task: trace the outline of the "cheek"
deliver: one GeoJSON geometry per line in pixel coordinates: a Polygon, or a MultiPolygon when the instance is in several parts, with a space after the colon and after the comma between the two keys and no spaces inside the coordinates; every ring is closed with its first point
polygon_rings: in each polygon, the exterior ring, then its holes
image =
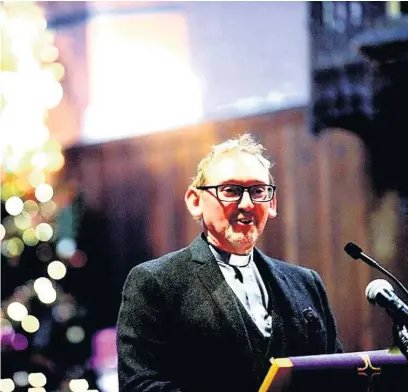
{"type": "Polygon", "coordinates": [[[264,225],[266,222],[268,218],[268,207],[266,206],[260,206],[260,207],[256,212],[258,219],[259,224],[264,225]]]}
{"type": "Polygon", "coordinates": [[[222,222],[227,219],[231,212],[228,210],[232,209],[227,207],[229,206],[225,206],[216,200],[211,199],[203,201],[203,214],[204,222],[211,225],[216,225],[222,222]]]}

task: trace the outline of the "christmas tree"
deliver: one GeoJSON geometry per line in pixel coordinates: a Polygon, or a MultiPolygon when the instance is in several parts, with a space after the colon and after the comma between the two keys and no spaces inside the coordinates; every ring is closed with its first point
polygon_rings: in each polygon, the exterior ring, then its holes
{"type": "Polygon", "coordinates": [[[88,310],[75,295],[73,290],[67,290],[70,272],[79,273],[86,263],[86,254],[78,248],[76,240],[82,204],[78,195],[70,193],[67,184],[58,183],[58,174],[64,166],[64,156],[62,147],[52,136],[47,126],[47,115],[63,99],[63,89],[60,83],[64,76],[64,67],[58,60],[58,50],[53,43],[53,33],[48,30],[43,11],[35,2],[7,2],[0,4],[1,47],[0,70],[0,118],[1,218],[0,232],[2,263],[1,349],[2,353],[2,370],[1,391],[70,391],[77,392],[96,388],[94,372],[87,364],[91,355],[91,332],[85,322],[88,310]]]}

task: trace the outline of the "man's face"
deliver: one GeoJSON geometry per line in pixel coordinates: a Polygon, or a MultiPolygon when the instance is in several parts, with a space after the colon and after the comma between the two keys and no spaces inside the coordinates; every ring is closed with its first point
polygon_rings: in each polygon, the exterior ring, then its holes
{"type": "MultiPolygon", "coordinates": [[[[256,203],[252,202],[248,192],[244,192],[241,199],[235,202],[227,202],[218,200],[215,189],[202,191],[199,201],[203,226],[209,242],[215,246],[230,253],[241,254],[249,253],[262,233],[268,218],[276,216],[276,195],[272,201],[256,203]]],[[[230,153],[220,157],[209,165],[206,174],[206,185],[235,184],[245,186],[270,183],[268,171],[255,156],[245,153],[230,153]]]]}

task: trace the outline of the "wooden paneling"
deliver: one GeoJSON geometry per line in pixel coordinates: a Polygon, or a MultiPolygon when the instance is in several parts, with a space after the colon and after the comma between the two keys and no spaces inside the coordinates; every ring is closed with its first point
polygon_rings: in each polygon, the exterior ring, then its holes
{"type": "MultiPolygon", "coordinates": [[[[375,274],[366,265],[349,258],[342,249],[348,241],[354,241],[367,250],[372,248],[372,217],[379,205],[370,190],[364,168],[365,156],[363,147],[357,137],[340,130],[327,132],[316,139],[307,129],[305,109],[293,109],[276,113],[200,125],[192,127],[94,146],[79,147],[68,150],[66,173],[70,178],[76,178],[86,196],[88,206],[107,217],[109,234],[118,276],[117,285],[112,290],[120,291],[125,277],[131,267],[149,258],[155,257],[187,245],[200,231],[200,226],[189,216],[184,204],[184,193],[194,175],[198,161],[209,152],[211,145],[248,131],[266,146],[275,164],[272,170],[278,189],[278,217],[270,222],[258,246],[271,256],[317,270],[323,278],[338,321],[342,340],[347,351],[381,348],[390,343],[390,321],[381,309],[373,309],[364,296],[365,287],[375,274]]],[[[396,275],[405,268],[403,261],[390,261],[396,275]]],[[[387,211],[398,220],[396,208],[387,211]]],[[[399,247],[406,236],[399,234],[399,247]]],[[[395,257],[402,256],[400,250],[395,257]]]]}

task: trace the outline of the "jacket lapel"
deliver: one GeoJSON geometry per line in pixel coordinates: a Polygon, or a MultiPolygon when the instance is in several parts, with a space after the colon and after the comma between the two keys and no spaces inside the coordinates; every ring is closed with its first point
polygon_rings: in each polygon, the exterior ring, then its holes
{"type": "Polygon", "coordinates": [[[198,278],[213,300],[214,304],[218,307],[222,314],[225,318],[232,333],[236,335],[236,340],[246,352],[251,352],[252,349],[247,330],[237,302],[238,300],[226,281],[208,245],[203,238],[199,237],[190,245],[193,261],[202,264],[197,273],[198,278]]]}
{"type": "Polygon", "coordinates": [[[272,331],[266,355],[269,359],[271,356],[278,357],[287,356],[288,352],[294,353],[301,352],[303,347],[307,344],[307,334],[306,325],[302,313],[301,308],[285,275],[281,272],[276,264],[256,248],[254,251],[254,259],[260,272],[268,292],[269,300],[269,310],[272,316],[272,331]]]}

